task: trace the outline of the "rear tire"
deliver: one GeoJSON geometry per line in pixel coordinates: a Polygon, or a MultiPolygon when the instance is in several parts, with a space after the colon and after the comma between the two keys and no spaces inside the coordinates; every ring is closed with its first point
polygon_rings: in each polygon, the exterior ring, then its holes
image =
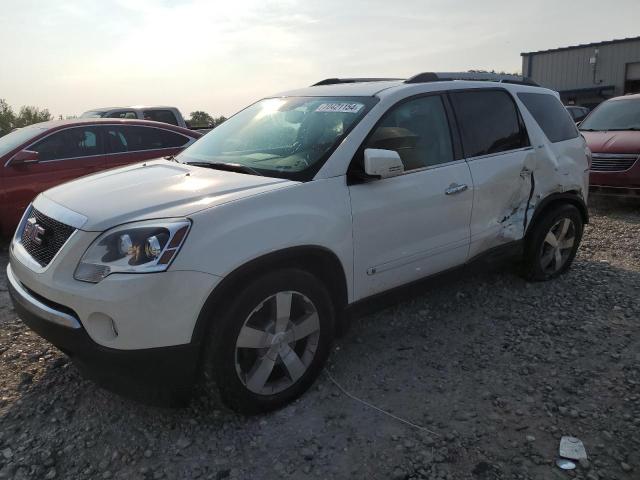
{"type": "Polygon", "coordinates": [[[577,208],[570,204],[563,204],[548,211],[533,227],[525,242],[524,259],[524,278],[535,281],[542,281],[554,278],[562,274],[568,270],[574,259],[583,234],[583,223],[581,215],[577,208]]]}
{"type": "Polygon", "coordinates": [[[208,340],[208,350],[205,360],[205,374],[213,379],[223,402],[232,409],[242,413],[253,414],[277,409],[294,400],[309,388],[322,370],[328,356],[334,335],[335,314],[330,295],[322,283],[310,273],[296,269],[283,269],[267,274],[252,281],[233,298],[220,317],[216,318],[208,340]]]}

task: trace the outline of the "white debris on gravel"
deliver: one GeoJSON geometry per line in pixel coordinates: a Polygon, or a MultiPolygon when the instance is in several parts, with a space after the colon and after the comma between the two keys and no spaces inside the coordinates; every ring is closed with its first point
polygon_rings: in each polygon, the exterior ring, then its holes
{"type": "Polygon", "coordinates": [[[574,266],[567,275],[547,283],[527,283],[510,271],[470,274],[440,283],[401,303],[356,319],[345,337],[338,340],[331,358],[331,374],[352,394],[372,402],[381,409],[442,434],[440,438],[392,419],[345,397],[325,375],[300,400],[278,412],[256,417],[241,417],[208,400],[197,397],[187,409],[175,410],[146,407],[105,391],[83,378],[65,356],[24,327],[10,307],[4,274],[7,258],[6,245],[0,253],[0,479],[222,479],[226,478],[359,479],[542,479],[565,478],[632,480],[639,477],[640,460],[640,206],[614,203],[592,209],[592,218],[574,266]],[[589,460],[580,460],[572,472],[562,472],[555,464],[562,435],[578,436],[588,447],[589,460]]]}

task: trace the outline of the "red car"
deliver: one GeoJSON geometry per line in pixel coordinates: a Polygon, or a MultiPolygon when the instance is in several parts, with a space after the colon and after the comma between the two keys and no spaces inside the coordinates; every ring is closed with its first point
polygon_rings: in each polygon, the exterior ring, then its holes
{"type": "Polygon", "coordinates": [[[24,210],[37,194],[54,186],[87,174],[148,159],[176,154],[202,136],[199,132],[154,121],[88,118],[65,121],[53,121],[40,123],[16,130],[0,138],[0,236],[9,236],[18,224],[24,210]]]}
{"type": "Polygon", "coordinates": [[[599,193],[617,196],[640,196],[640,94],[612,98],[602,103],[586,117],[579,127],[587,142],[592,152],[592,163],[590,173],[590,189],[599,193]]]}

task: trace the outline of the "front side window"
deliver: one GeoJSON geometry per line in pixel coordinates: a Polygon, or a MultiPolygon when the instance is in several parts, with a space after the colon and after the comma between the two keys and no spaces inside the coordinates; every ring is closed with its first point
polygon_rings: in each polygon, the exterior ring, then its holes
{"type": "Polygon", "coordinates": [[[450,94],[461,131],[464,153],[467,158],[504,152],[529,146],[529,139],[514,102],[510,95],[505,90],[486,90],[457,91],[450,94]]]}
{"type": "Polygon", "coordinates": [[[391,150],[397,151],[403,161],[405,171],[423,168],[449,162],[454,160],[450,129],[445,109],[440,95],[434,95],[415,99],[404,102],[391,108],[382,118],[366,142],[365,148],[371,148],[391,150]]]}
{"type": "MultiPolygon", "coordinates": [[[[553,143],[576,138],[579,134],[572,117],[558,99],[554,95],[539,93],[529,93],[521,92],[517,94],[519,98],[532,115],[547,137],[549,141],[553,143]]],[[[576,108],[571,108],[572,113],[580,114],[580,109],[576,108]]]]}
{"type": "Polygon", "coordinates": [[[282,97],[262,100],[248,107],[226,121],[183,151],[177,158],[183,162],[209,165],[213,167],[222,164],[236,164],[261,175],[305,181],[311,179],[346,135],[365,115],[378,99],[371,97],[282,97]]]}
{"type": "Polygon", "coordinates": [[[99,135],[97,127],[79,127],[75,128],[70,128],[53,134],[45,138],[28,149],[38,152],[40,161],[72,159],[102,154],[102,149],[99,140],[99,135]]]}
{"type": "Polygon", "coordinates": [[[171,124],[177,126],[178,122],[173,112],[169,110],[145,110],[143,113],[143,119],[148,120],[154,121],[171,124]]]}
{"type": "Polygon", "coordinates": [[[605,131],[628,130],[640,130],[640,101],[628,99],[607,101],[601,104],[587,116],[580,126],[580,130],[587,131],[605,131]]]}

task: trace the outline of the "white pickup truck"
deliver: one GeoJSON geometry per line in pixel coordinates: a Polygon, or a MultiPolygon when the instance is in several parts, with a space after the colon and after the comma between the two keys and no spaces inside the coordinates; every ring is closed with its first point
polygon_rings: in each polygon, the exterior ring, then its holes
{"type": "Polygon", "coordinates": [[[155,121],[174,125],[199,131],[204,134],[212,129],[209,127],[193,127],[187,123],[183,116],[178,108],[169,106],[132,106],[128,107],[112,107],[98,108],[87,111],[80,116],[82,118],[109,118],[132,119],[141,119],[155,121]]]}

